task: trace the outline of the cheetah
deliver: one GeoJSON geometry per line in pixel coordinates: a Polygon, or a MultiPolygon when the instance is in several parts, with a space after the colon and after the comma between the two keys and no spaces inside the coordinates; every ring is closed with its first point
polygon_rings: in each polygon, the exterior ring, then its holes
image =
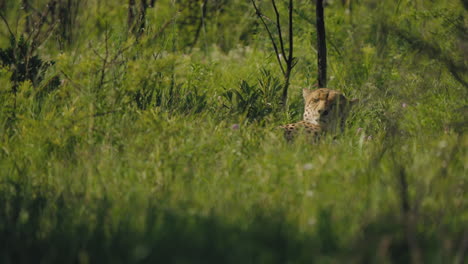
{"type": "Polygon", "coordinates": [[[343,131],[346,119],[352,106],[358,102],[358,99],[348,100],[341,92],[326,88],[321,88],[313,90],[305,88],[303,90],[303,95],[305,103],[305,107],[302,121],[295,123],[280,126],[284,131],[285,139],[290,140],[300,131],[313,136],[314,138],[326,132],[334,133],[343,131]]]}

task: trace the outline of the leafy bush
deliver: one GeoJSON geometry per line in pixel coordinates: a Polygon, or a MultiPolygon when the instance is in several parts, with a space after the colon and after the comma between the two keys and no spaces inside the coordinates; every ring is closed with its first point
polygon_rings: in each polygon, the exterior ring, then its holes
{"type": "MultiPolygon", "coordinates": [[[[279,105],[282,82],[276,74],[280,72],[267,35],[259,26],[248,0],[186,1],[159,0],[145,14],[145,30],[137,37],[129,34],[126,19],[129,6],[118,1],[81,1],[74,19],[70,45],[62,47],[61,41],[46,41],[33,52],[27,39],[0,38],[2,65],[0,69],[0,263],[180,263],[465,263],[468,213],[466,160],[467,156],[465,62],[466,8],[460,0],[406,1],[327,1],[326,17],[330,88],[343,91],[347,97],[361,99],[347,120],[347,130],[339,137],[327,136],[312,144],[304,136],[289,144],[275,126],[301,120],[303,108],[302,89],[316,82],[314,11],[310,1],[294,1],[294,55],[298,62],[292,73],[288,112],[279,105]],[[198,41],[192,48],[203,2],[209,3],[198,41]],[[179,11],[177,7],[190,5],[195,7],[179,11]]],[[[27,26],[26,15],[20,4],[28,2],[39,11],[49,0],[27,1],[9,1],[0,1],[3,19],[17,22],[18,33],[27,26]]],[[[277,0],[279,12],[283,13],[288,7],[277,0]]],[[[50,29],[56,28],[49,18],[43,21],[50,29]]],[[[0,26],[0,34],[8,36],[7,28],[0,26]]]]}
{"type": "Polygon", "coordinates": [[[227,108],[230,113],[245,115],[248,120],[252,121],[256,120],[258,121],[264,119],[268,116],[280,110],[279,103],[281,100],[281,93],[282,85],[278,78],[273,76],[271,72],[264,69],[261,72],[261,77],[257,80],[257,84],[253,85],[249,85],[247,81],[242,80],[238,89],[229,89],[222,94],[224,101],[223,106],[227,108]]]}
{"type": "MultiPolygon", "coordinates": [[[[45,73],[50,66],[55,63],[52,61],[44,61],[37,55],[32,55],[33,48],[22,36],[17,40],[14,36],[10,36],[10,46],[4,49],[0,49],[0,62],[3,67],[7,67],[12,71],[11,80],[14,84],[13,90],[17,88],[18,84],[27,80],[31,81],[34,85],[38,85],[43,79],[45,73]]],[[[59,79],[55,78],[49,85],[50,89],[55,89],[58,85],[59,79]]]]}

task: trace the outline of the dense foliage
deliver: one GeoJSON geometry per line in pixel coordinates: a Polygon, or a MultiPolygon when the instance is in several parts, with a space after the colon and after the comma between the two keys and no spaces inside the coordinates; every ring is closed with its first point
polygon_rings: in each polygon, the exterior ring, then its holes
{"type": "MultiPolygon", "coordinates": [[[[315,14],[313,0],[294,0],[294,55],[298,64],[293,68],[287,111],[280,106],[282,79],[272,46],[249,0],[165,0],[149,1],[143,14],[138,0],[130,13],[129,1],[96,0],[80,1],[25,1],[5,0],[0,2],[0,162],[0,263],[446,263],[468,262],[468,142],[467,129],[468,17],[466,1],[452,0],[366,0],[328,1],[325,10],[328,52],[328,87],[343,91],[349,98],[360,98],[360,105],[353,110],[343,135],[330,135],[313,144],[303,136],[290,143],[285,141],[278,125],[302,120],[302,87],[313,87],[317,79],[315,14]]],[[[269,1],[257,1],[266,16],[275,17],[269,1]]],[[[287,3],[277,0],[282,19],[286,19],[287,3]]]]}

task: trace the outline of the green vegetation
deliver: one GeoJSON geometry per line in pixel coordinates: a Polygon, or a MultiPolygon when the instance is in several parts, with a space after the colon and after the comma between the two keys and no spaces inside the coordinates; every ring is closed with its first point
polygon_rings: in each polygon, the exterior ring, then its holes
{"type": "MultiPolygon", "coordinates": [[[[294,0],[294,55],[298,61],[292,72],[287,112],[281,106],[282,76],[269,40],[249,1],[238,0],[208,1],[159,0],[146,10],[143,29],[129,30],[127,1],[104,0],[70,1],[68,13],[61,9],[66,1],[56,1],[61,12],[54,13],[45,0],[37,1],[27,8],[21,6],[25,1],[1,0],[0,55],[0,263],[463,263],[468,261],[468,172],[467,100],[468,64],[467,41],[468,17],[466,1],[450,0],[381,0],[334,1],[325,7],[328,53],[328,87],[343,91],[349,98],[360,98],[361,104],[352,111],[344,135],[329,135],[314,144],[301,136],[291,143],[285,141],[278,125],[301,120],[303,107],[301,89],[315,85],[317,80],[315,14],[313,1],[294,0]]],[[[268,0],[259,4],[267,15],[273,14],[268,0]]],[[[287,3],[277,0],[280,14],[287,14],[287,3]]]]}

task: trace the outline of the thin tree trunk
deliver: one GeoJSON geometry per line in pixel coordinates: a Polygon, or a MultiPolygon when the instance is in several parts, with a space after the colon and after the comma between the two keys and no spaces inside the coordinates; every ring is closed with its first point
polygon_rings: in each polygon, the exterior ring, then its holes
{"type": "MultiPolygon", "coordinates": [[[[283,110],[287,111],[287,107],[288,91],[290,82],[290,78],[292,69],[295,65],[293,54],[293,4],[293,0],[290,0],[289,3],[288,12],[289,12],[288,16],[289,20],[288,26],[289,40],[289,53],[287,57],[286,65],[285,84],[283,89],[282,98],[283,110]]],[[[281,42],[282,49],[284,50],[283,45],[281,42]]],[[[283,54],[284,57],[287,54],[283,54]]]]}
{"type": "Polygon", "coordinates": [[[203,4],[202,5],[202,10],[200,20],[197,29],[195,33],[194,39],[191,45],[190,46],[190,53],[197,43],[201,32],[204,25],[204,21],[206,13],[207,5],[208,0],[204,0],[203,4]]]}
{"type": "Polygon", "coordinates": [[[290,79],[292,70],[296,63],[296,61],[293,55],[293,0],[289,0],[288,13],[288,31],[289,49],[287,55],[284,43],[282,31],[280,16],[275,0],[271,0],[272,5],[275,12],[276,20],[276,27],[278,35],[279,48],[274,37],[266,22],[265,17],[261,12],[257,5],[256,6],[255,0],[251,0],[253,6],[259,19],[260,19],[266,30],[270,39],[277,58],[278,64],[284,77],[284,83],[282,91],[281,103],[284,111],[288,109],[287,105],[288,91],[290,83],[290,79]],[[284,62],[287,65],[284,68],[284,62]]]}
{"type": "Polygon", "coordinates": [[[285,78],[285,82],[283,87],[282,98],[282,104],[283,110],[287,111],[287,106],[288,92],[290,81],[290,71],[287,71],[285,78]]]}
{"type": "Polygon", "coordinates": [[[135,0],[129,0],[128,5],[128,16],[127,21],[128,29],[131,33],[132,32],[135,24],[136,11],[135,4],[135,0]]]}
{"type": "MultiPolygon", "coordinates": [[[[71,45],[72,41],[73,20],[74,12],[76,12],[74,3],[72,3],[72,0],[62,0],[58,2],[58,17],[60,21],[60,26],[59,24],[61,42],[65,43],[67,46],[71,45]]],[[[52,9],[55,10],[55,6],[50,5],[52,9]]],[[[54,3],[53,1],[52,4],[54,3]]],[[[62,43],[61,46],[63,45],[62,43]]],[[[63,48],[62,46],[61,49],[63,48]]]]}
{"type": "Polygon", "coordinates": [[[316,25],[317,27],[317,47],[318,55],[317,53],[318,61],[318,87],[327,87],[327,60],[326,55],[327,57],[326,45],[325,24],[324,17],[323,0],[316,0],[316,17],[317,21],[316,25]]]}
{"type": "Polygon", "coordinates": [[[26,14],[25,20],[25,32],[28,34],[32,32],[32,24],[30,15],[30,11],[29,4],[27,1],[28,0],[22,0],[22,8],[26,14]]]}
{"type": "Polygon", "coordinates": [[[147,0],[141,0],[139,13],[138,24],[138,34],[142,34],[145,30],[146,26],[146,13],[148,6],[147,0]]]}
{"type": "Polygon", "coordinates": [[[147,9],[153,7],[155,3],[155,1],[148,2],[148,0],[141,0],[138,8],[135,0],[129,0],[128,13],[128,17],[127,21],[128,27],[129,32],[133,33],[137,37],[144,33],[146,29],[146,15],[147,9]]]}

